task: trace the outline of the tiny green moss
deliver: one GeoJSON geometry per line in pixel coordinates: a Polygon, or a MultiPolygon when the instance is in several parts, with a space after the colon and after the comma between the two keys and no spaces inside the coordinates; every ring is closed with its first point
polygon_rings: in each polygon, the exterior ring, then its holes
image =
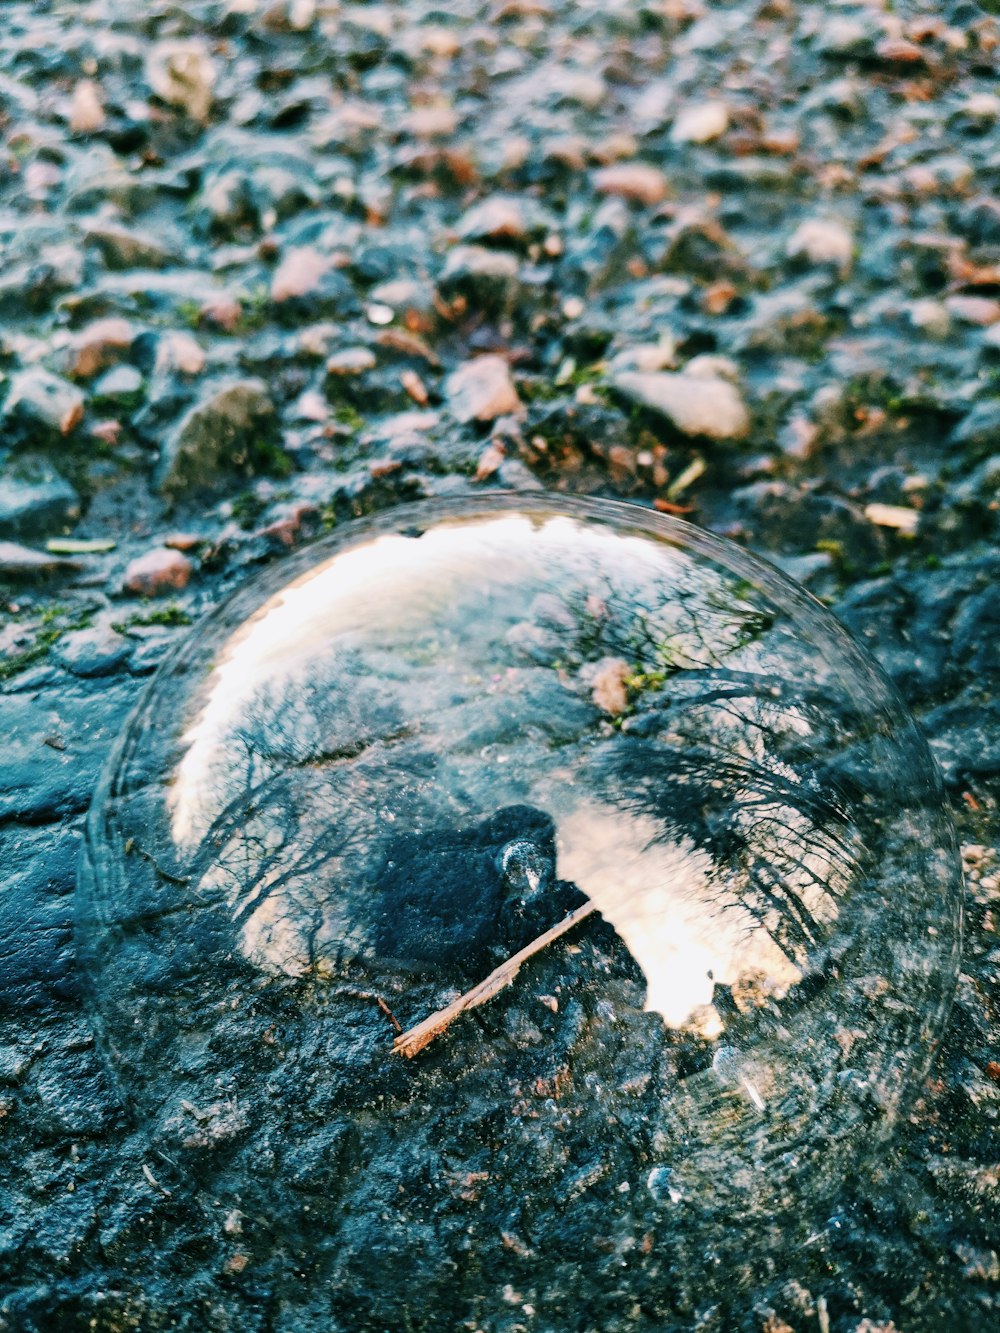
{"type": "Polygon", "coordinates": [[[147,611],[133,613],[123,624],[112,626],[119,632],[135,627],[150,626],[177,627],[190,625],[193,621],[191,615],[176,603],[170,602],[165,605],[153,607],[147,611]]]}
{"type": "Polygon", "coordinates": [[[39,619],[40,628],[32,644],[0,661],[0,682],[11,679],[39,661],[43,660],[63,635],[87,627],[92,619],[92,611],[87,611],[66,619],[67,609],[57,604],[42,610],[39,619]]]}
{"type": "Polygon", "coordinates": [[[339,404],[334,411],[334,417],[338,424],[345,426],[356,433],[365,426],[365,419],[356,409],[348,404],[339,404]]]}
{"type": "Polygon", "coordinates": [[[191,299],[179,302],[175,309],[175,315],[180,321],[192,329],[197,329],[201,322],[201,303],[191,299]]]}
{"type": "Polygon", "coordinates": [[[232,502],[232,516],[243,530],[249,530],[253,528],[267,507],[267,502],[263,500],[253,491],[245,491],[236,497],[232,502]]]}

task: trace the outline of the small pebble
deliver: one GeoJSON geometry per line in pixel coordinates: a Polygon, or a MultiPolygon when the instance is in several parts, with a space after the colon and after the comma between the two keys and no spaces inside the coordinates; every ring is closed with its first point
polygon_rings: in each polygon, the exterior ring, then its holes
{"type": "Polygon", "coordinates": [[[415,371],[407,369],[401,373],[400,380],[404,389],[411,399],[419,406],[426,406],[429,400],[427,388],[419,376],[415,371]]]}
{"type": "Polygon", "coordinates": [[[70,129],[75,133],[87,134],[97,132],[104,127],[106,119],[100,87],[93,80],[85,79],[77,83],[72,94],[70,117],[70,129]]]}
{"type": "Polygon", "coordinates": [[[457,114],[453,108],[445,104],[433,104],[415,108],[404,117],[401,127],[404,132],[417,138],[428,139],[451,136],[456,130],[458,121],[457,114]]]}
{"type": "Polygon", "coordinates": [[[790,237],[785,250],[790,258],[801,259],[816,265],[835,265],[844,272],[850,267],[853,254],[853,237],[848,227],[840,220],[815,218],[804,221],[790,237]]]}
{"type": "Polygon", "coordinates": [[[944,305],[948,313],[960,322],[982,327],[994,325],[1000,322],[1000,301],[992,297],[956,294],[945,298],[944,305]]]}
{"type": "Polygon", "coordinates": [[[281,263],[273,276],[270,289],[271,298],[278,303],[310,294],[318,288],[330,267],[330,260],[312,247],[300,247],[290,251],[281,263]]]}
{"type": "Polygon", "coordinates": [[[155,43],[146,55],[146,75],[150,89],[167,104],[181,109],[194,120],[205,121],[212,106],[217,69],[204,40],[193,39],[155,43]]]}
{"type": "Polygon", "coordinates": [[[461,422],[476,421],[486,422],[519,411],[521,402],[511,377],[508,363],[499,355],[485,355],[467,362],[452,373],[446,382],[445,390],[452,415],[461,422]]]}
{"type": "Polygon", "coordinates": [[[114,316],[95,320],[83,328],[73,339],[68,362],[69,373],[78,378],[91,378],[131,347],[138,331],[131,322],[123,318],[114,316]]]}
{"type": "Polygon", "coordinates": [[[691,143],[702,144],[713,141],[725,134],[729,123],[729,115],[726,103],[716,100],[690,106],[682,110],[678,115],[671,130],[670,137],[673,142],[681,144],[691,143]]]}
{"type": "Polygon", "coordinates": [[[82,678],[101,677],[114,673],[129,657],[133,647],[130,641],[117,632],[107,622],[95,625],[63,635],[53,651],[53,658],[72,674],[82,678]]]}
{"type": "Polygon", "coordinates": [[[69,434],[83,418],[85,402],[84,396],[77,386],[37,366],[14,375],[1,416],[12,437],[21,434],[34,436],[40,430],[64,436],[69,434]]]}
{"type": "Polygon", "coordinates": [[[374,369],[377,364],[377,359],[375,355],[368,347],[354,347],[345,349],[332,355],[326,362],[326,371],[328,375],[343,376],[349,376],[358,375],[374,369]]]}
{"type": "Polygon", "coordinates": [[[623,372],[614,377],[612,382],[618,390],[633,401],[666,417],[680,433],[689,436],[703,436],[718,440],[742,439],[749,433],[750,421],[749,414],[738,389],[727,380],[706,376],[664,372],[623,372]]]}
{"type": "Polygon", "coordinates": [[[632,666],[622,658],[609,658],[598,664],[598,669],[591,679],[591,696],[596,706],[609,715],[618,716],[625,712],[628,706],[628,693],[626,683],[632,673],[632,666]]]}
{"type": "Polygon", "coordinates": [[[653,206],[663,201],[669,193],[667,178],[658,168],[640,163],[610,165],[595,172],[593,178],[594,185],[599,193],[620,198],[647,206],[653,206]]]}
{"type": "Polygon", "coordinates": [[[185,589],[193,571],[192,562],[178,550],[166,548],[157,548],[133,560],[128,566],[124,574],[123,587],[125,591],[141,596],[156,597],[185,589]]]}

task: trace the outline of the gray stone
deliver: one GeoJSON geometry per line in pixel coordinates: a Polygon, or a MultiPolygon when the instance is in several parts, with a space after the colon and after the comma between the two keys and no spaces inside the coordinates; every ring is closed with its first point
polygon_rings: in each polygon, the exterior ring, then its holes
{"type": "Polygon", "coordinates": [[[122,666],[128,658],[132,650],[131,642],[112,628],[110,624],[102,623],[68,633],[61,638],[53,651],[52,657],[74,675],[85,678],[110,675],[122,666]]]}
{"type": "Polygon", "coordinates": [[[157,478],[158,490],[172,496],[214,485],[225,474],[245,474],[274,461],[276,416],[266,383],[260,379],[250,378],[213,384],[184,416],[164,441],[157,478]]]}
{"type": "MultiPolygon", "coordinates": [[[[253,230],[268,229],[305,206],[316,206],[322,197],[314,166],[307,153],[288,140],[279,151],[272,137],[221,130],[212,136],[206,148],[210,166],[203,179],[201,191],[194,203],[193,219],[196,229],[202,233],[229,236],[248,227],[253,230]]],[[[297,245],[310,244],[317,239],[316,233],[331,216],[316,217],[316,227],[301,227],[285,239],[297,245]]]]}
{"type": "Polygon", "coordinates": [[[14,542],[0,540],[0,575],[13,580],[27,579],[54,574],[59,572],[76,570],[80,567],[78,562],[35,550],[14,542]]]}
{"type": "Polygon", "coordinates": [[[486,422],[519,410],[521,403],[507,363],[501,356],[487,355],[472,360],[462,365],[449,376],[445,387],[451,412],[456,419],[463,422],[474,421],[486,422]]]}
{"type": "Polygon", "coordinates": [[[159,269],[178,261],[179,255],[175,250],[148,232],[101,220],[96,220],[88,224],[85,233],[85,240],[99,250],[108,268],[122,271],[135,268],[159,269]]]}
{"type": "Polygon", "coordinates": [[[87,212],[111,202],[128,214],[152,198],[153,188],[150,182],[132,173],[122,161],[106,144],[100,143],[77,155],[66,174],[65,199],[67,209],[73,212],[87,212]]]}
{"type": "Polygon", "coordinates": [[[43,459],[18,459],[16,468],[0,476],[0,538],[29,539],[58,531],[80,515],[79,498],[73,487],[43,459]]]}
{"type": "Polygon", "coordinates": [[[254,220],[249,185],[246,175],[238,167],[214,173],[208,178],[196,205],[195,221],[201,231],[230,235],[240,226],[254,220]]]}
{"type": "Polygon", "coordinates": [[[519,265],[517,258],[511,254],[471,245],[459,245],[449,253],[439,280],[439,290],[449,298],[462,297],[473,307],[493,311],[506,309],[513,304],[517,297],[519,265]]]}
{"type": "Polygon", "coordinates": [[[597,209],[587,230],[578,234],[567,246],[563,267],[571,281],[580,283],[588,290],[593,291],[604,285],[623,268],[630,254],[633,220],[628,203],[622,197],[612,196],[605,199],[597,209]]]}
{"type": "Polygon", "coordinates": [[[738,389],[727,380],[712,376],[664,372],[621,372],[611,381],[618,391],[633,402],[666,418],[677,431],[686,436],[702,436],[717,440],[738,440],[748,435],[750,424],[749,414],[738,389]]]}
{"type": "Polygon", "coordinates": [[[86,398],[77,386],[39,367],[34,367],[19,373],[13,378],[0,420],[4,443],[34,442],[47,443],[53,438],[68,435],[82,419],[86,398]]]}
{"type": "Polygon", "coordinates": [[[96,401],[117,406],[133,407],[141,397],[144,383],[141,373],[133,366],[121,365],[107,371],[94,383],[93,392],[96,401]]]}
{"type": "Polygon", "coordinates": [[[974,404],[969,412],[957,425],[949,438],[952,444],[968,446],[978,449],[996,449],[1000,444],[1000,401],[993,399],[985,399],[974,404]]]}

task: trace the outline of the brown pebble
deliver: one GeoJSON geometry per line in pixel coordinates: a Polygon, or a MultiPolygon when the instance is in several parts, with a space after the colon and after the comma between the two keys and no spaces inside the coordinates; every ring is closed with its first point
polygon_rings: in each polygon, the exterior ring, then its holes
{"type": "Polygon", "coordinates": [[[128,321],[119,317],[108,317],[94,321],[81,330],[74,339],[68,362],[69,373],[80,378],[90,378],[103,369],[121,353],[129,348],[136,334],[134,326],[128,321]]]}
{"type": "Polygon", "coordinates": [[[199,374],[205,365],[205,353],[196,340],[189,334],[179,331],[171,331],[162,336],[156,350],[156,372],[168,372],[175,370],[185,375],[191,376],[199,374]]]}
{"type": "Polygon", "coordinates": [[[401,460],[394,458],[379,458],[371,461],[368,466],[369,474],[373,480],[379,480],[392,475],[400,471],[403,465],[401,460]]]}
{"type": "Polygon", "coordinates": [[[522,407],[506,361],[497,354],[487,354],[464,363],[448,377],[446,391],[453,416],[460,421],[491,421],[501,416],[517,412],[522,407]]]}
{"type": "Polygon", "coordinates": [[[258,535],[276,538],[287,546],[292,546],[299,538],[304,520],[317,514],[317,506],[308,501],[298,501],[284,508],[272,522],[260,530],[258,535]]]}
{"type": "Polygon", "coordinates": [[[212,293],[202,304],[199,312],[202,319],[215,324],[229,332],[234,332],[242,315],[242,307],[240,301],[226,292],[212,293]]]}
{"type": "Polygon", "coordinates": [[[181,590],[187,586],[193,570],[192,562],[177,549],[157,548],[133,560],[126,569],[123,584],[125,591],[139,595],[152,597],[165,595],[171,592],[181,590]]]}
{"type": "Polygon", "coordinates": [[[116,446],[122,427],[121,422],[113,418],[95,423],[90,431],[91,437],[111,446],[116,446]]]}
{"type": "Polygon", "coordinates": [[[164,540],[164,546],[171,549],[184,552],[192,550],[199,546],[203,539],[199,536],[192,533],[178,532],[167,536],[164,540]]]}
{"type": "Polygon", "coordinates": [[[420,406],[425,406],[429,400],[427,388],[417,373],[409,369],[403,371],[400,376],[402,386],[411,399],[420,406]]]}
{"type": "Polygon", "coordinates": [[[328,258],[312,247],[307,246],[291,249],[274,274],[271,285],[271,298],[278,303],[310,294],[318,288],[331,265],[328,258]]]}
{"type": "Polygon", "coordinates": [[[649,165],[634,162],[609,166],[595,172],[593,179],[595,188],[602,194],[620,197],[630,201],[650,206],[660,203],[668,196],[668,181],[659,169],[649,165]]]}
{"type": "Polygon", "coordinates": [[[621,715],[628,707],[628,695],[626,683],[632,672],[632,668],[624,659],[612,658],[606,660],[592,680],[591,687],[592,699],[597,706],[605,712],[613,716],[621,715]]]}
{"type": "Polygon", "coordinates": [[[475,481],[484,481],[498,470],[505,458],[505,450],[499,442],[491,442],[483,451],[478,460],[475,476],[475,481]]]}
{"type": "Polygon", "coordinates": [[[70,117],[70,129],[75,133],[92,133],[103,129],[106,119],[100,86],[90,79],[84,79],[77,83],[72,94],[70,117]]]}

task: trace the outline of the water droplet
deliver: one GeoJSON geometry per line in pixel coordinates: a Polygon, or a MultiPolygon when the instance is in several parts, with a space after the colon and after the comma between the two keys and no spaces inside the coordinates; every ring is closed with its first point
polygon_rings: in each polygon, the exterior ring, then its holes
{"type": "Polygon", "coordinates": [[[404,1141],[430,1180],[460,1180],[434,1222],[444,1253],[481,1224],[483,1143],[504,1171],[503,1195],[530,1199],[541,1228],[550,1209],[583,1207],[596,1190],[622,1229],[633,1223],[614,1181],[644,1178],[654,1198],[685,1199],[687,1226],[702,1225],[714,1254],[728,1231],[823,1190],[900,1115],[925,1072],[954,987],[961,885],[951,828],[927,748],[885,677],[822,608],[769,567],[710,535],[634,508],[538,495],[429,505],[357,523],[262,575],[198,628],[151,684],[109,764],[91,814],[78,903],[79,941],[104,1046],[165,1152],[191,1141],[239,1142],[248,1162],[273,1161],[274,1178],[235,1165],[230,1183],[244,1210],[279,1217],[286,1184],[330,1159],[331,1126],[345,1139],[310,1225],[335,1237],[343,1215],[381,1227],[382,1198],[353,1163],[383,1163],[385,1198],[399,1193],[392,1160],[404,1141]],[[399,1028],[414,1028],[519,956],[476,1019],[463,1013],[408,1062],[392,1052],[399,1028]],[[184,1105],[216,1110],[194,1127],[184,1105]],[[566,1184],[565,1153],[585,1163],[566,1184]]]}
{"type": "Polygon", "coordinates": [[[683,1196],[677,1188],[674,1182],[674,1174],[669,1167],[661,1165],[653,1168],[649,1173],[646,1180],[647,1189],[657,1202],[680,1202],[683,1196]]]}
{"type": "Polygon", "coordinates": [[[504,845],[500,855],[500,866],[505,884],[514,892],[534,896],[551,875],[552,865],[551,858],[534,842],[524,839],[514,839],[504,845]]]}

